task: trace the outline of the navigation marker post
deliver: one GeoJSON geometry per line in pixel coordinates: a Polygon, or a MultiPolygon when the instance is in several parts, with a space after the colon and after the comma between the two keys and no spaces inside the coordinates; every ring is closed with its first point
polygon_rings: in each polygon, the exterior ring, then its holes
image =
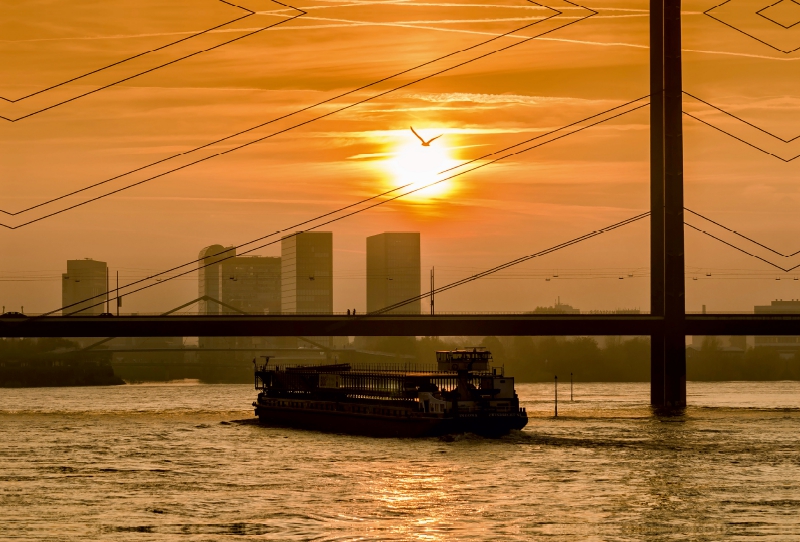
{"type": "Polygon", "coordinates": [[[558,402],[557,385],[558,379],[557,375],[555,375],[554,384],[555,397],[554,404],[554,417],[558,417],[558,402]]]}

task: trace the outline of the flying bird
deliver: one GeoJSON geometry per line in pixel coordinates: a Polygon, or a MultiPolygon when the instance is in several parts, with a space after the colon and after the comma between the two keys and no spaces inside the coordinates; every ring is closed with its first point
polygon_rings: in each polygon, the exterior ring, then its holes
{"type": "Polygon", "coordinates": [[[444,134],[441,134],[427,141],[424,140],[413,128],[414,127],[410,127],[411,130],[418,139],[420,140],[423,147],[427,147],[431,145],[429,144],[443,135],[444,134]]]}

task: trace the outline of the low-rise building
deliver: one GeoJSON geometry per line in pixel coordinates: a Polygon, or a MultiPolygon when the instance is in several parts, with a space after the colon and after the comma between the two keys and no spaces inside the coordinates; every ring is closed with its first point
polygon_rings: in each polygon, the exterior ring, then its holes
{"type": "MultiPolygon", "coordinates": [[[[766,347],[778,350],[780,357],[786,359],[792,359],[796,358],[800,349],[800,336],[757,336],[753,339],[755,347],[766,347]]],[[[790,300],[775,300],[769,305],[754,307],[754,314],[800,314],[800,300],[796,299],[790,300]]]]}

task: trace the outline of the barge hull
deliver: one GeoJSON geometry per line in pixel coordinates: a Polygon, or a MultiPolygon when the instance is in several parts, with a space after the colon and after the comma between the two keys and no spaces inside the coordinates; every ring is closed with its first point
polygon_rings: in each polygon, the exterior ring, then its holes
{"type": "Polygon", "coordinates": [[[470,433],[490,437],[498,437],[507,434],[512,430],[521,430],[527,423],[527,417],[520,415],[496,416],[465,416],[445,418],[434,418],[419,416],[404,417],[368,415],[348,412],[274,407],[256,405],[255,412],[261,424],[272,426],[300,428],[328,432],[371,436],[408,438],[438,436],[449,434],[470,433]]]}

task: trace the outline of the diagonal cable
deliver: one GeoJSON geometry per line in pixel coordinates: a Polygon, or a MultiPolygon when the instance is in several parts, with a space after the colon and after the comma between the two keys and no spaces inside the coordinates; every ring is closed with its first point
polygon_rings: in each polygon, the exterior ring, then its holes
{"type": "Polygon", "coordinates": [[[722,133],[747,145],[767,155],[772,156],[786,163],[792,162],[800,156],[799,154],[791,158],[787,159],[759,147],[743,139],[696,116],[684,110],[683,114],[700,122],[722,133]]]}
{"type": "Polygon", "coordinates": [[[800,254],[800,250],[790,254],[785,254],[757,241],[730,228],[706,216],[685,207],[684,208],[686,211],[702,219],[712,223],[741,238],[781,257],[789,258],[800,254]]]}
{"type": "Polygon", "coordinates": [[[708,232],[688,223],[684,223],[689,227],[711,238],[736,250],[746,255],[750,256],[778,269],[787,273],[792,271],[800,266],[800,264],[789,268],[784,268],[761,257],[751,253],[708,232]]]}
{"type": "Polygon", "coordinates": [[[732,0],[725,0],[725,1],[704,11],[703,14],[721,23],[726,26],[751,38],[765,45],[774,50],[787,54],[800,50],[800,47],[788,50],[781,49],[754,35],[733,25],[728,23],[721,19],[711,14],[710,12],[730,2],[732,0]]]}
{"type": "Polygon", "coordinates": [[[745,119],[727,111],[697,96],[683,90],[683,94],[684,94],[724,114],[765,134],[784,143],[790,143],[800,138],[800,135],[794,137],[790,139],[786,139],[781,137],[750,122],[745,119]]]}

